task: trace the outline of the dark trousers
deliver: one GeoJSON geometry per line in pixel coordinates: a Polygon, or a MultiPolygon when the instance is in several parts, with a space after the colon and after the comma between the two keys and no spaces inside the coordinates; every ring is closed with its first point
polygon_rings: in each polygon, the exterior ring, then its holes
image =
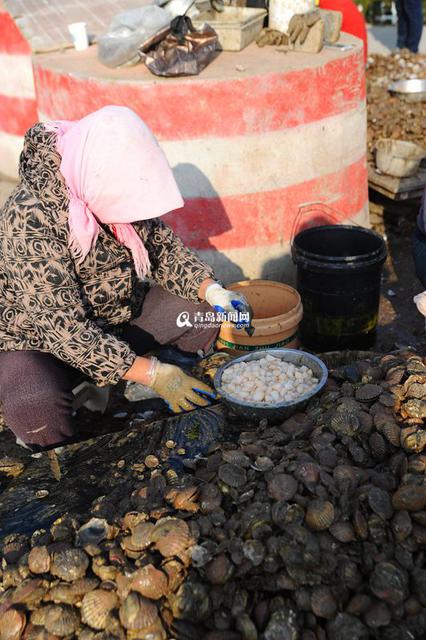
{"type": "Polygon", "coordinates": [[[413,233],[412,240],[412,251],[416,274],[418,278],[426,290],[426,235],[421,232],[417,227],[413,233]]]}
{"type": "Polygon", "coordinates": [[[396,0],[396,6],[398,18],[397,27],[397,47],[401,49],[406,48],[417,54],[422,33],[423,25],[423,19],[422,0],[396,0]]]}
{"type": "MultiPolygon", "coordinates": [[[[73,388],[87,378],[78,370],[62,362],[51,354],[35,351],[0,352],[0,400],[6,424],[24,443],[34,450],[49,448],[73,441],[77,434],[76,425],[72,414],[73,388]]],[[[138,355],[144,355],[158,346],[168,344],[187,352],[207,351],[211,346],[217,337],[218,329],[209,327],[178,327],[176,323],[177,316],[185,310],[191,318],[195,312],[212,311],[207,303],[195,304],[177,297],[158,287],[153,287],[148,293],[145,299],[141,316],[124,329],[124,338],[138,355]]]]}

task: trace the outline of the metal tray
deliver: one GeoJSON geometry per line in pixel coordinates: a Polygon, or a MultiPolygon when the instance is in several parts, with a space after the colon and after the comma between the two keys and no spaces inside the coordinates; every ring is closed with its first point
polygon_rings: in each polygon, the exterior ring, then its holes
{"type": "Polygon", "coordinates": [[[388,89],[390,93],[409,101],[415,102],[426,101],[426,79],[412,78],[413,79],[395,81],[389,85],[388,89]]]}
{"type": "Polygon", "coordinates": [[[233,359],[219,368],[214,378],[214,386],[224,403],[231,409],[233,413],[243,417],[250,421],[258,422],[265,417],[271,423],[279,423],[297,411],[302,410],[313,396],[319,393],[326,383],[328,376],[327,366],[317,357],[309,353],[300,350],[284,349],[269,349],[262,351],[258,351],[233,359]],[[238,362],[262,359],[265,355],[271,355],[296,365],[304,365],[310,368],[319,381],[315,388],[308,393],[293,401],[271,404],[246,402],[228,394],[223,390],[221,381],[224,370],[238,362]]]}

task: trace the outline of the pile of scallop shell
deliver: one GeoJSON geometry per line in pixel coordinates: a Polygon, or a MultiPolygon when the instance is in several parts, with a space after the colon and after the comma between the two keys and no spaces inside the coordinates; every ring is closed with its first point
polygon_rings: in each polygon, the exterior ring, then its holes
{"type": "Polygon", "coordinates": [[[391,138],[411,141],[424,146],[424,133],[426,125],[426,102],[407,102],[400,98],[392,95],[388,92],[388,87],[392,81],[413,78],[426,78],[426,55],[414,54],[408,51],[405,51],[384,56],[375,54],[368,57],[367,77],[368,135],[368,147],[369,159],[372,160],[376,141],[381,138],[391,138]]]}
{"type": "Polygon", "coordinates": [[[111,494],[95,500],[88,515],[65,514],[46,531],[37,531],[29,538],[13,534],[2,541],[0,640],[51,640],[76,637],[86,640],[144,639],[223,640],[409,640],[426,638],[426,494],[425,469],[426,365],[419,356],[407,353],[376,357],[334,369],[322,394],[313,399],[306,410],[273,427],[265,423],[239,431],[238,442],[224,441],[180,476],[152,455],[145,458],[145,468],[150,470],[129,496],[111,494]]]}

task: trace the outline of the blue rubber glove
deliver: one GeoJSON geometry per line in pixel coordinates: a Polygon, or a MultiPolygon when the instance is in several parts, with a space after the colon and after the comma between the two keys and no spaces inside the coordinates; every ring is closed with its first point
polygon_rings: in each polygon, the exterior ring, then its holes
{"type": "Polygon", "coordinates": [[[218,313],[222,313],[229,317],[229,320],[233,322],[238,329],[250,327],[253,315],[251,307],[245,297],[241,294],[231,290],[227,290],[218,283],[213,283],[206,288],[205,299],[218,313]],[[241,319],[239,314],[244,314],[245,317],[241,319]]]}

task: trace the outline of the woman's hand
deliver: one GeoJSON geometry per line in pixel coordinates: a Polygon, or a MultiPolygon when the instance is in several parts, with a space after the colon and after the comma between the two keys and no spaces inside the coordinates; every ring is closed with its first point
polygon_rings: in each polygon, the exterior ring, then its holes
{"type": "Polygon", "coordinates": [[[246,330],[251,328],[251,322],[253,315],[252,309],[247,300],[241,293],[226,289],[215,281],[207,286],[205,293],[205,300],[219,313],[229,314],[229,319],[236,324],[237,328],[245,327],[246,330]],[[244,314],[245,318],[241,319],[239,314],[244,314]]]}
{"type": "Polygon", "coordinates": [[[210,400],[216,397],[214,391],[204,383],[184,373],[179,367],[159,362],[156,358],[147,358],[137,357],[135,362],[124,377],[124,379],[134,381],[148,386],[158,393],[165,401],[173,412],[178,413],[192,410],[197,407],[204,407],[210,405],[210,400]]]}

